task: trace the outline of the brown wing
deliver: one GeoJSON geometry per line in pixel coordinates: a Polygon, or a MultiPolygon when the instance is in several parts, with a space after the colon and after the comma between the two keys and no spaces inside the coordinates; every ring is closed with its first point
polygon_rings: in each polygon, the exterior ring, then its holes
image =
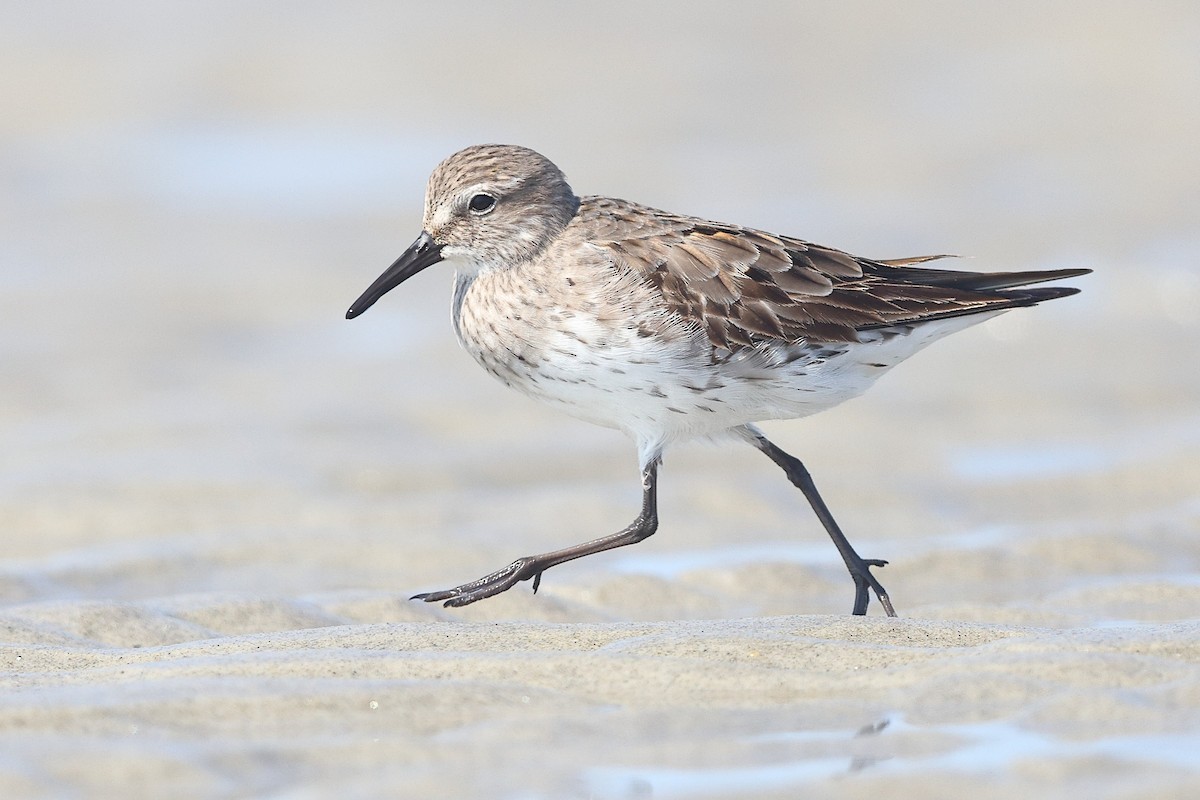
{"type": "Polygon", "coordinates": [[[789,237],[671,214],[609,198],[587,198],[583,211],[595,222],[592,240],[608,249],[618,261],[642,276],[660,291],[668,309],[701,325],[714,345],[730,350],[764,341],[855,341],[859,331],[1019,306],[1074,293],[1074,289],[1060,288],[999,291],[1005,288],[1088,273],[1089,269],[1010,273],[979,273],[919,268],[910,265],[945,257],[931,256],[883,261],[866,259],[789,237]]]}

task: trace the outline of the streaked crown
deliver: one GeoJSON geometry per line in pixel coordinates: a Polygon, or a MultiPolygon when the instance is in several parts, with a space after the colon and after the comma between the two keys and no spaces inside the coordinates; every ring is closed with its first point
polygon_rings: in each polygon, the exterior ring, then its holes
{"type": "Polygon", "coordinates": [[[561,171],[550,161],[535,151],[520,146],[488,144],[465,148],[445,160],[432,172],[427,186],[423,228],[442,249],[443,257],[461,270],[474,271],[485,268],[510,266],[534,256],[565,228],[578,209],[579,202],[561,171]]]}

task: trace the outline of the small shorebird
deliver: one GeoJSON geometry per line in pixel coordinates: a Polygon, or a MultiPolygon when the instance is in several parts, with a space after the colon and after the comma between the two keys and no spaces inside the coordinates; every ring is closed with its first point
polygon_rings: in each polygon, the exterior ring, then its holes
{"type": "Polygon", "coordinates": [[[863,393],[885,371],[935,340],[1003,312],[1076,293],[1074,288],[1018,288],[1030,284],[1087,274],[1087,269],[983,273],[917,267],[942,255],[876,261],[782,235],[675,214],[604,196],[577,197],[556,165],[534,151],[519,146],[484,145],[465,148],[439,164],[428,181],[421,236],[351,305],[346,318],[355,318],[404,280],[439,262],[455,267],[452,319],[459,342],[483,368],[510,387],[584,420],[624,431],[636,442],[642,478],[642,509],[634,521],[617,533],[551,552],[524,557],[489,575],[447,590],[414,595],[414,599],[462,607],[532,579],[535,593],[545,570],[570,560],[642,541],[657,530],[656,481],[665,446],[696,436],[730,435],[752,444],[778,465],[805,496],[845,562],[856,588],[852,614],[865,615],[872,590],[889,616],[896,615],[886,591],[869,569],[888,562],[860,557],[842,533],[801,461],[772,444],[753,422],[808,416],[863,393]]]}

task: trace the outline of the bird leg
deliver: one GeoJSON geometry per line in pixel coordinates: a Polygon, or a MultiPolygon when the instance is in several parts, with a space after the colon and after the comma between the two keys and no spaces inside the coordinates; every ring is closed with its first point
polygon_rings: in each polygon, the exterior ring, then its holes
{"type": "Polygon", "coordinates": [[[446,607],[464,606],[505,591],[522,581],[533,579],[533,590],[537,592],[543,571],[561,563],[608,550],[640,542],[654,533],[658,525],[656,487],[659,458],[653,458],[642,470],[643,499],[641,512],[632,523],[617,533],[555,551],[521,558],[501,569],[474,581],[446,590],[418,594],[409,599],[431,602],[444,601],[446,607]]]}
{"type": "Polygon", "coordinates": [[[782,468],[790,481],[802,491],[842,557],[855,584],[856,592],[852,615],[862,615],[866,613],[870,595],[869,590],[874,592],[889,617],[895,618],[896,614],[886,591],[870,571],[870,567],[884,567],[888,562],[876,559],[864,559],[858,555],[843,533],[820,495],[810,474],[801,461],[787,453],[772,443],[757,428],[745,427],[745,434],[750,442],[782,468]]]}

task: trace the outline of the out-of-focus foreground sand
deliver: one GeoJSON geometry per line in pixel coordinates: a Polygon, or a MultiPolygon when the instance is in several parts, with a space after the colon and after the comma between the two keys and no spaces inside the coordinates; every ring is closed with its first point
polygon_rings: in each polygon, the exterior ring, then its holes
{"type": "Polygon", "coordinates": [[[0,567],[0,796],[9,797],[1176,797],[1200,794],[1200,147],[1200,13],[1194,4],[1073,4],[626,4],[566,13],[555,3],[435,11],[422,4],[12,5],[0,18],[0,567]],[[617,194],[665,208],[782,231],[876,257],[962,251],[977,270],[1093,266],[1081,295],[1005,316],[933,346],[857,401],[811,420],[766,426],[780,444],[803,458],[862,554],[892,561],[880,574],[902,618],[848,618],[852,586],[800,494],[749,447],[688,445],[667,454],[659,534],[642,544],[549,571],[536,598],[527,587],[454,612],[404,599],[625,525],[639,502],[633,450],[619,435],[554,415],[494,384],[456,349],[448,321],[449,274],[430,269],[351,323],[343,310],[418,232],[424,177],[442,156],[477,140],[527,143],[559,162],[579,192],[617,194]]]}

